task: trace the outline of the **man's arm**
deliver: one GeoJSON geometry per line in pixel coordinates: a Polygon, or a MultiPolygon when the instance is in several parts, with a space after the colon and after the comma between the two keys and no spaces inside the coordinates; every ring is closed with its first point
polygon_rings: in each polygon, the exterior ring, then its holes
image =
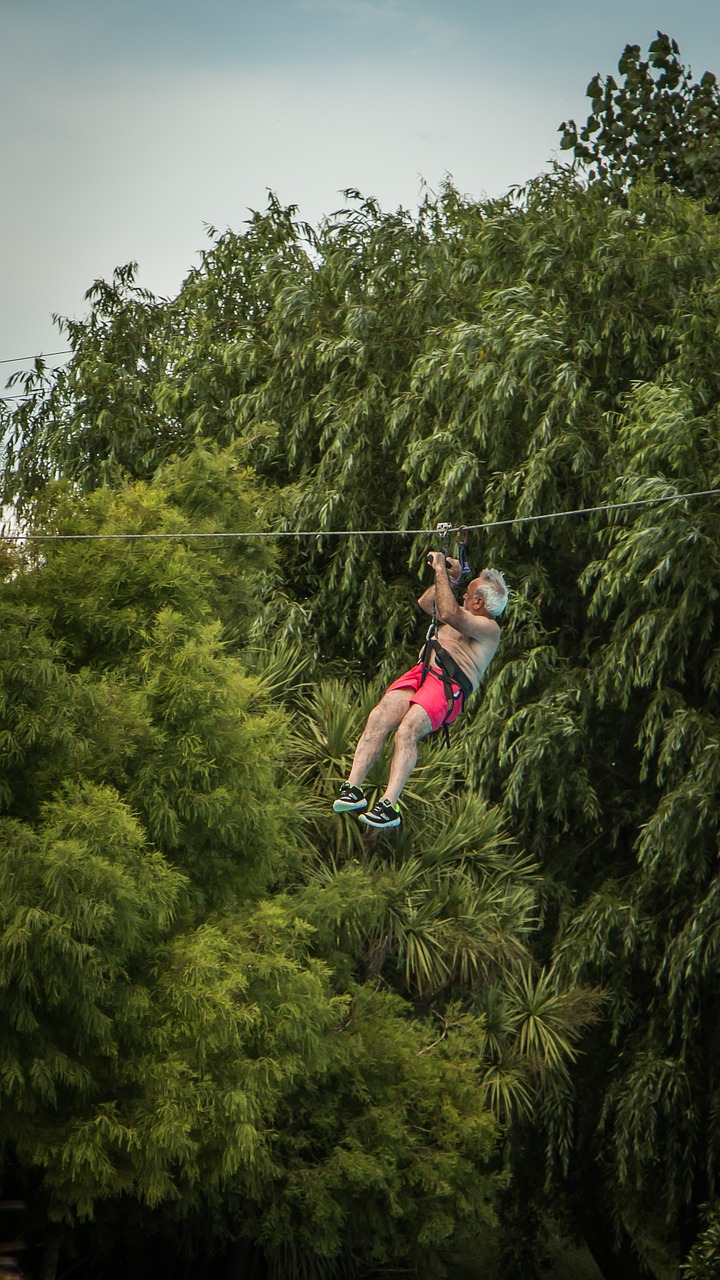
{"type": "Polygon", "coordinates": [[[453,594],[442,554],[435,552],[430,555],[436,578],[437,610],[438,621],[451,626],[462,634],[478,640],[489,638],[495,639],[499,634],[498,624],[490,617],[474,615],[468,610],[458,605],[453,594]]]}
{"type": "MultiPolygon", "coordinates": [[[[432,585],[426,589],[418,600],[419,606],[428,614],[432,616],[433,612],[436,593],[436,586],[432,585]]],[[[460,577],[461,571],[460,561],[448,557],[449,568],[453,578],[456,579],[460,577]]],[[[455,603],[450,586],[448,572],[444,571],[446,580],[452,601],[455,603]]],[[[438,595],[438,617],[440,620],[440,600],[438,595]]]]}
{"type": "Polygon", "coordinates": [[[435,588],[434,585],[425,590],[422,595],[418,600],[419,607],[432,616],[435,596],[435,588]]]}

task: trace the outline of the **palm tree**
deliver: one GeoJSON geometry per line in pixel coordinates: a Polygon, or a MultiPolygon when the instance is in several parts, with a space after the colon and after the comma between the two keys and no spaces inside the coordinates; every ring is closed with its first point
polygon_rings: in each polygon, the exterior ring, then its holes
{"type": "MultiPolygon", "coordinates": [[[[302,791],[303,853],[288,891],[294,895],[296,910],[314,924],[318,953],[332,957],[349,979],[384,983],[412,1002],[417,1016],[428,1019],[430,1049],[452,1029],[461,1028],[477,1060],[479,1085],[496,1114],[503,1120],[532,1109],[542,1086],[556,1102],[569,1095],[568,1065],[576,1058],[582,1030],[598,1009],[599,995],[575,984],[561,983],[556,972],[535,967],[528,946],[537,925],[537,868],[511,844],[498,811],[462,785],[463,740],[458,736],[448,751],[432,740],[426,743],[405,792],[405,818],[400,830],[385,834],[365,830],[351,817],[334,815],[331,803],[348,771],[355,743],[380,690],[362,681],[352,685],[335,678],[306,681],[307,669],[296,654],[264,654],[261,677],[265,688],[283,697],[291,713],[293,726],[287,756],[302,791]]],[[[379,789],[387,773],[390,742],[368,778],[368,790],[379,789]]]]}

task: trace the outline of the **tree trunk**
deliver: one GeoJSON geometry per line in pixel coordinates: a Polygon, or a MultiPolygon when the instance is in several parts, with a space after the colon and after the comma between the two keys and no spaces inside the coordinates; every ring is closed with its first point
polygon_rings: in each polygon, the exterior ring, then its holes
{"type": "Polygon", "coordinates": [[[61,1231],[56,1228],[51,1231],[44,1248],[40,1265],[39,1280],[56,1280],[60,1253],[61,1239],[61,1231]]]}
{"type": "Polygon", "coordinates": [[[597,1266],[605,1280],[656,1280],[653,1274],[639,1258],[627,1234],[623,1231],[616,1245],[612,1224],[601,1211],[583,1212],[579,1225],[588,1248],[597,1266]]]}
{"type": "Polygon", "coordinates": [[[248,1239],[242,1239],[234,1243],[228,1253],[227,1258],[226,1280],[259,1280],[259,1271],[256,1265],[257,1261],[257,1255],[252,1241],[248,1239]]]}

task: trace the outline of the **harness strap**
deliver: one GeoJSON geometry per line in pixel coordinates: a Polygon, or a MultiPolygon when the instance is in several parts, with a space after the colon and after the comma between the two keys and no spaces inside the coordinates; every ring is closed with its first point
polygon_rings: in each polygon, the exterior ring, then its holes
{"type": "Polygon", "coordinates": [[[459,686],[462,701],[460,710],[464,709],[465,700],[473,691],[472,683],[448,652],[441,646],[433,633],[434,625],[429,628],[422,656],[423,664],[419,688],[423,683],[429,670],[431,657],[434,653],[438,668],[433,667],[433,672],[442,680],[447,702],[447,711],[441,727],[444,733],[445,743],[449,748],[449,731],[447,722],[454,709],[456,699],[452,684],[459,686]]]}
{"type": "MultiPolygon", "coordinates": [[[[422,668],[419,688],[424,683],[430,666],[430,660],[433,652],[439,669],[437,674],[443,683],[447,702],[446,716],[441,726],[444,732],[445,742],[449,748],[449,731],[447,722],[454,708],[455,698],[453,683],[460,687],[463,710],[465,700],[473,690],[472,683],[450,655],[437,641],[437,589],[434,596],[432,620],[427,632],[425,643],[422,653],[422,668]]],[[[460,569],[459,578],[450,584],[455,587],[471,574],[466,548],[467,529],[461,525],[457,532],[460,569]]],[[[437,527],[440,548],[448,568],[447,553],[447,542],[452,526],[446,523],[440,523],[437,527]]]]}
{"type": "Polygon", "coordinates": [[[455,661],[449,652],[440,645],[435,638],[433,644],[436,660],[446,678],[460,687],[464,700],[473,693],[473,685],[471,680],[455,661]]]}

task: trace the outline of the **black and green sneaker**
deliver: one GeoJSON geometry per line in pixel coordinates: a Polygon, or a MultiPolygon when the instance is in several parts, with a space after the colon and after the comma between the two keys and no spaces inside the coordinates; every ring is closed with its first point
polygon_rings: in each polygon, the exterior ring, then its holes
{"type": "Polygon", "coordinates": [[[350,785],[347,783],[343,783],[340,789],[339,795],[333,804],[333,810],[338,813],[347,812],[354,812],[362,810],[367,807],[367,801],[361,789],[350,785]]]}
{"type": "Polygon", "coordinates": [[[366,825],[378,829],[399,827],[402,821],[399,807],[394,808],[386,798],[378,801],[368,813],[359,815],[359,821],[366,825]]]}

